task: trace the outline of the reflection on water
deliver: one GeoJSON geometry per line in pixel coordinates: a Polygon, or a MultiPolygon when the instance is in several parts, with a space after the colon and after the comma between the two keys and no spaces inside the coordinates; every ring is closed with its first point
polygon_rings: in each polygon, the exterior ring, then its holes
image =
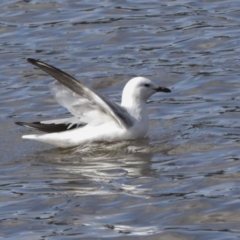
{"type": "Polygon", "coordinates": [[[11,239],[91,239],[120,237],[137,239],[142,236],[147,239],[238,239],[240,235],[239,199],[240,195],[239,181],[240,177],[239,156],[239,86],[239,13],[240,1],[209,1],[169,1],[106,1],[92,2],[71,0],[67,1],[29,1],[3,0],[0,4],[0,44],[1,54],[0,63],[1,79],[0,83],[1,117],[0,134],[1,138],[0,237],[11,239]],[[119,102],[122,88],[127,80],[136,75],[144,75],[172,89],[172,93],[168,95],[155,95],[149,100],[150,126],[148,139],[113,143],[99,143],[63,150],[39,143],[21,140],[21,135],[34,132],[29,129],[24,129],[14,125],[14,121],[44,120],[69,116],[66,110],[58,106],[49,94],[48,84],[52,79],[39,70],[34,69],[26,61],[27,57],[39,58],[65,70],[86,84],[100,90],[115,101],[119,102]]]}

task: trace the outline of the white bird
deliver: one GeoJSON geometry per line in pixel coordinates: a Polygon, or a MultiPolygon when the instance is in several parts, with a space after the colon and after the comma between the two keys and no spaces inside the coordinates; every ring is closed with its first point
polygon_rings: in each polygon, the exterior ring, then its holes
{"type": "Polygon", "coordinates": [[[171,92],[168,88],[156,86],[152,81],[144,77],[135,77],[128,81],[123,90],[122,95],[122,99],[121,106],[115,103],[91,89],[87,87],[68,74],[56,68],[41,61],[30,59],[26,59],[32,64],[38,67],[56,79],[50,86],[51,92],[58,103],[68,109],[74,116],[70,118],[52,120],[29,123],[21,122],[16,122],[16,124],[39,130],[48,133],[37,135],[25,135],[21,138],[36,140],[57,146],[62,148],[71,147],[91,142],[100,141],[116,141],[142,138],[146,136],[148,129],[148,123],[149,121],[146,102],[150,96],[157,92],[171,92]]]}

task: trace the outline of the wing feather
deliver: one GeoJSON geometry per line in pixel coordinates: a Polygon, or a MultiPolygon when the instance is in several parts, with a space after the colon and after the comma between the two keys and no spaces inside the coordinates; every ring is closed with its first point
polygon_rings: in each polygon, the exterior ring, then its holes
{"type": "Polygon", "coordinates": [[[117,104],[109,100],[92,90],[88,88],[71,76],[61,70],[43,62],[33,59],[27,59],[30,63],[38,67],[56,79],[60,84],[55,86],[50,89],[54,92],[55,90],[54,96],[60,104],[69,109],[70,112],[76,116],[81,115],[80,117],[86,114],[84,107],[81,111],[81,106],[85,106],[89,105],[87,109],[92,108],[92,112],[96,111],[100,112],[110,117],[120,126],[124,128],[128,128],[132,126],[134,122],[132,118],[129,114],[124,108],[117,104]],[[66,93],[65,97],[63,101],[61,101],[56,89],[59,88],[64,89],[66,93]],[[72,98],[68,96],[72,94],[72,98]],[[71,93],[67,92],[67,89],[71,93]]]}

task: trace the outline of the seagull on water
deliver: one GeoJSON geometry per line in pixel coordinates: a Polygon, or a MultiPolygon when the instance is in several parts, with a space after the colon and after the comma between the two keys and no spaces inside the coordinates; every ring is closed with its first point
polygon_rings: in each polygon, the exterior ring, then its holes
{"type": "Polygon", "coordinates": [[[146,102],[152,94],[159,92],[172,92],[168,88],[157,86],[149,79],[142,77],[135,77],[128,81],[123,90],[121,105],[111,101],[104,96],[85,86],[80,82],[65,72],[55,67],[41,61],[29,58],[27,61],[36,66],[50,75],[57,80],[50,84],[50,90],[57,102],[64,107],[68,109],[73,116],[69,118],[50,120],[30,123],[22,122],[16,122],[16,124],[46,132],[43,134],[25,135],[21,137],[25,139],[30,139],[46,143],[63,148],[72,147],[91,142],[102,141],[112,142],[117,141],[143,138],[147,135],[149,121],[146,102]]]}

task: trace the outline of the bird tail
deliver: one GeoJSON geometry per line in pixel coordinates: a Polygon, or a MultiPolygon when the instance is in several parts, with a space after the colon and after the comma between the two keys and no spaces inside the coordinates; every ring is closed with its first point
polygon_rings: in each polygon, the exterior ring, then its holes
{"type": "Polygon", "coordinates": [[[40,136],[42,135],[38,135],[34,134],[36,135],[24,135],[23,134],[22,139],[26,139],[37,140],[39,136],[40,136]]]}

